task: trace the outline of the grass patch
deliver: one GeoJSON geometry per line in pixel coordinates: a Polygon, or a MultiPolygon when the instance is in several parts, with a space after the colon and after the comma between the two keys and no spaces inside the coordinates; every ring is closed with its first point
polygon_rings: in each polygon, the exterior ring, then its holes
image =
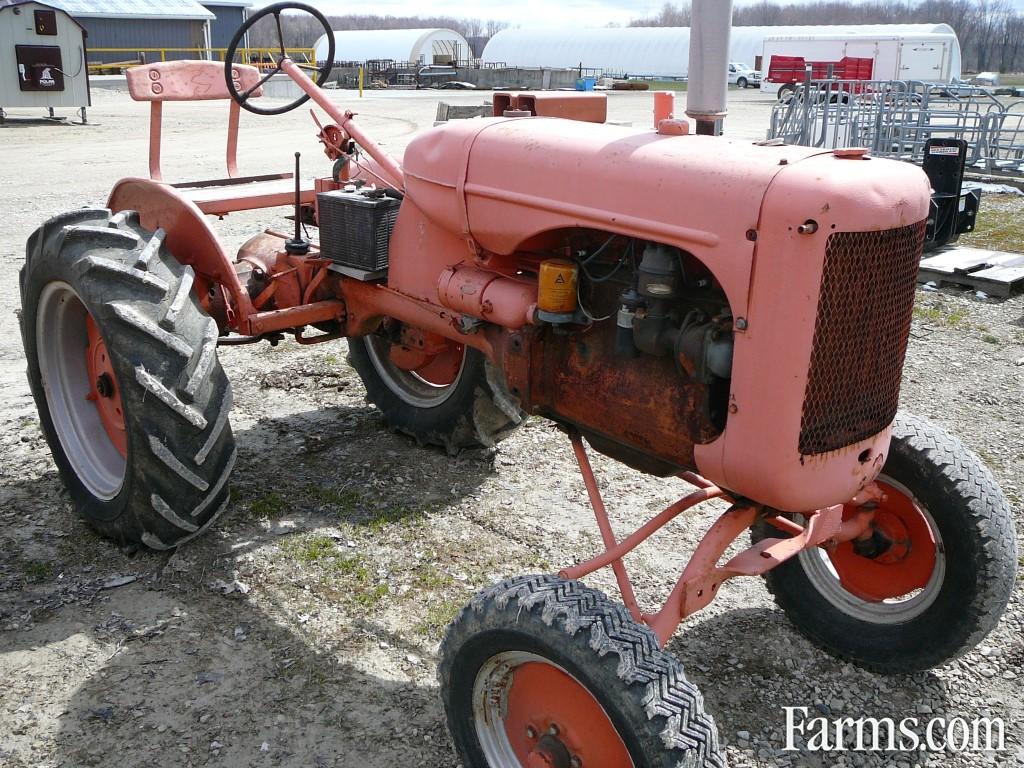
{"type": "Polygon", "coordinates": [[[687,82],[675,80],[653,80],[648,82],[651,91],[668,91],[683,92],[687,91],[687,82]]]}
{"type": "Polygon", "coordinates": [[[424,563],[417,570],[414,579],[414,586],[419,589],[439,590],[451,585],[454,581],[453,577],[441,570],[431,563],[424,563]]]}
{"type": "Polygon", "coordinates": [[[53,572],[53,567],[51,563],[47,561],[35,560],[25,562],[23,569],[23,573],[26,579],[31,582],[41,582],[51,577],[53,572]]]}
{"type": "Polygon", "coordinates": [[[997,345],[1001,345],[1001,340],[997,337],[989,333],[986,333],[981,336],[982,341],[989,344],[997,345]]]}
{"type": "Polygon", "coordinates": [[[310,535],[287,539],[282,545],[283,552],[294,560],[314,570],[321,586],[329,586],[332,599],[348,599],[365,608],[370,608],[388,594],[388,585],[376,582],[363,554],[346,554],[331,537],[322,535],[310,535]]]}
{"type": "Polygon", "coordinates": [[[916,303],[913,309],[913,317],[917,320],[935,325],[945,325],[951,327],[959,327],[963,325],[967,315],[967,311],[961,308],[957,308],[947,311],[943,306],[923,306],[916,303]]]}
{"type": "Polygon", "coordinates": [[[373,509],[363,524],[373,533],[379,533],[390,524],[399,524],[412,525],[420,521],[424,515],[423,510],[416,510],[401,504],[389,504],[382,501],[379,506],[373,509]]]}
{"type": "Polygon", "coordinates": [[[975,230],[961,238],[961,244],[974,247],[1015,252],[1024,251],[1024,202],[1018,195],[1008,199],[1004,196],[983,197],[982,204],[978,214],[975,230]]]}
{"type": "Polygon", "coordinates": [[[419,522],[429,510],[413,508],[398,502],[370,497],[355,489],[308,485],[305,490],[308,497],[321,504],[333,507],[334,511],[342,522],[368,528],[371,532],[378,533],[390,524],[413,524],[419,522]]]}
{"type": "Polygon", "coordinates": [[[270,519],[277,519],[281,517],[290,510],[290,504],[285,498],[276,492],[271,492],[250,503],[250,510],[258,516],[270,519]]]}
{"type": "Polygon", "coordinates": [[[339,551],[332,538],[325,536],[312,536],[286,542],[286,550],[298,561],[307,564],[320,564],[329,558],[333,558],[339,551]]]}
{"type": "Polygon", "coordinates": [[[439,637],[463,607],[464,601],[451,598],[443,598],[428,603],[426,612],[422,620],[416,624],[415,629],[418,633],[434,638],[439,637]]]}
{"type": "Polygon", "coordinates": [[[347,516],[357,511],[364,501],[362,494],[352,489],[310,485],[305,489],[308,497],[320,503],[335,507],[340,516],[347,516]]]}

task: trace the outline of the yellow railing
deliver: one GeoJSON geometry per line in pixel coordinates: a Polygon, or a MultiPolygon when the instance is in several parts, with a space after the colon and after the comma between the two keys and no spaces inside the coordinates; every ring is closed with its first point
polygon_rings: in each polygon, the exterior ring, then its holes
{"type": "MultiPolygon", "coordinates": [[[[132,58],[125,57],[125,60],[106,63],[102,62],[89,62],[89,72],[95,72],[100,70],[124,68],[144,63],[152,63],[156,61],[167,61],[169,53],[174,58],[201,59],[223,61],[228,48],[185,47],[147,48],[119,48],[101,47],[88,49],[90,54],[133,54],[132,58]],[[183,53],[191,55],[183,56],[175,55],[183,53]]],[[[242,62],[249,63],[262,69],[272,69],[276,64],[276,56],[280,54],[280,49],[263,47],[244,47],[238,49],[237,54],[242,62]]],[[[288,48],[284,50],[291,59],[305,63],[316,64],[315,48],[288,48]]]]}

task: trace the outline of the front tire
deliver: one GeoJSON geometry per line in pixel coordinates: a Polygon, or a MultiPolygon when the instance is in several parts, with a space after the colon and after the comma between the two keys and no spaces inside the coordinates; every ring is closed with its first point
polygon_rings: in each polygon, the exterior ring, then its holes
{"type": "MultiPolygon", "coordinates": [[[[874,526],[891,544],[883,553],[857,554],[851,541],[840,545],[830,554],[819,548],[805,551],[766,574],[767,586],[794,626],[814,643],[838,657],[882,673],[905,673],[937,667],[973,649],[996,625],[1012,594],[1017,564],[1017,548],[1012,513],[991,472],[959,440],[923,419],[900,413],[893,426],[893,438],[879,482],[888,496],[875,513],[874,526]]],[[[762,521],[753,530],[754,541],[782,536],[772,525],[762,521]]]]}
{"type": "Polygon", "coordinates": [[[725,765],[713,719],[704,711],[702,695],[686,678],[679,660],[659,648],[651,629],[635,623],[624,608],[579,582],[548,576],[527,576],[508,580],[480,592],[452,623],[443,642],[438,674],[451,735],[461,764],[478,768],[512,768],[537,765],[597,768],[665,768],[683,765],[699,768],[719,768],[725,765]]]}
{"type": "Polygon", "coordinates": [[[392,429],[415,438],[419,443],[442,446],[452,455],[469,448],[490,448],[507,437],[526,420],[526,415],[506,390],[498,372],[478,350],[450,343],[446,350],[415,370],[398,365],[392,343],[383,334],[349,338],[349,361],[364,383],[368,400],[380,410],[387,425],[392,429]]]}
{"type": "Polygon", "coordinates": [[[748,80],[744,77],[740,77],[737,81],[737,87],[745,90],[748,86],[748,80]]]}
{"type": "Polygon", "coordinates": [[[217,324],[202,310],[192,290],[194,274],[190,267],[182,266],[166,248],[162,229],[152,233],[141,227],[136,213],[111,214],[105,209],[81,209],[51,219],[30,237],[21,276],[22,330],[30,384],[45,435],[62,478],[79,513],[100,533],[124,544],[141,544],[157,550],[170,549],[204,532],[224,510],[228,502],[227,481],[237,455],[228,419],[232,390],[216,356],[217,324]]]}

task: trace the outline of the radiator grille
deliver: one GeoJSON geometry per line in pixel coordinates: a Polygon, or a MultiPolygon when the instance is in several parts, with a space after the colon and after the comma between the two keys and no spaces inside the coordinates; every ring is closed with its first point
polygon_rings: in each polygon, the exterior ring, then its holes
{"type": "Polygon", "coordinates": [[[801,455],[819,454],[844,447],[876,434],[890,424],[897,411],[900,384],[912,314],[917,273],[927,223],[923,222],[886,231],[834,233],[828,238],[807,384],[804,398],[799,445],[801,455]]]}

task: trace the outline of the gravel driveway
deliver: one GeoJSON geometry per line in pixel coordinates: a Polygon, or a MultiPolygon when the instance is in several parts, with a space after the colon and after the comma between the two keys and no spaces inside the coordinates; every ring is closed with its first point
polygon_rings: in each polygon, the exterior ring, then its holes
{"type": "MultiPolygon", "coordinates": [[[[58,766],[454,766],[434,678],[437,644],[448,621],[475,591],[505,575],[551,570],[595,552],[598,538],[567,440],[543,420],[533,419],[494,454],[465,454],[455,460],[386,431],[364,399],[361,383],[346,363],[344,341],[307,349],[292,343],[222,349],[221,358],[236,388],[232,421],[239,448],[230,512],[216,530],[172,555],[121,551],[93,535],[74,515],[39,429],[24,375],[25,363],[17,328],[17,276],[26,237],[46,216],[88,203],[101,203],[116,177],[145,174],[146,110],[118,93],[96,91],[91,128],[37,126],[0,129],[0,390],[0,680],[0,766],[58,766]]],[[[1024,765],[1024,604],[1019,586],[1004,620],[979,649],[942,669],[906,677],[880,677],[826,657],[791,629],[759,580],[729,581],[711,607],[691,618],[670,643],[705,696],[734,766],[928,766],[1024,765]],[[786,705],[833,717],[1001,717],[1006,725],[1006,750],[990,755],[784,752],[786,705]]],[[[1024,532],[1024,299],[996,301],[947,290],[919,293],[902,396],[903,405],[960,435],[997,474],[1024,532]]],[[[165,166],[175,179],[214,175],[223,152],[224,105],[188,104],[167,109],[165,166]]],[[[659,606],[716,509],[682,518],[628,559],[642,606],[659,606]]],[[[279,118],[243,117],[240,166],[260,173],[287,168],[296,148],[319,173],[327,170],[302,111],[279,118]]],[[[651,479],[597,456],[593,459],[618,531],[626,530],[684,493],[682,481],[651,479]]],[[[372,94],[357,106],[366,127],[396,152],[433,117],[434,96],[372,94]]],[[[232,215],[217,225],[231,248],[266,226],[282,227],[284,210],[232,215]]],[[[768,108],[744,94],[734,131],[759,137],[768,108]]],[[[611,119],[643,122],[650,105],[643,94],[612,100],[611,119]]],[[[588,581],[615,595],[610,575],[602,572],[588,581]]],[[[480,94],[444,94],[452,103],[475,103],[480,94]]],[[[1024,216],[1016,202],[985,201],[1007,206],[1009,216],[1024,216]]]]}

